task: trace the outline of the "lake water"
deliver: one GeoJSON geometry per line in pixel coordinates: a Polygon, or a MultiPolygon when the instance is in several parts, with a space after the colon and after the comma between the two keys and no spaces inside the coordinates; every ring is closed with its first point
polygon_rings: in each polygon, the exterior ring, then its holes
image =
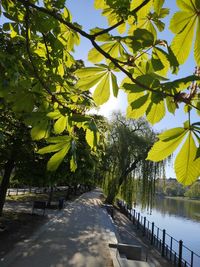
{"type": "MultiPolygon", "coordinates": [[[[165,198],[159,198],[155,200],[155,204],[151,211],[152,212],[143,210],[141,213],[141,208],[139,205],[135,208],[137,212],[140,212],[142,216],[146,216],[146,217],[150,222],[154,222],[156,226],[157,226],[161,229],[165,229],[168,234],[178,240],[182,240],[184,245],[199,255],[200,255],[200,203],[196,203],[182,200],[165,198]]],[[[200,258],[194,256],[194,267],[200,267],[200,258]]],[[[183,257],[190,258],[190,253],[187,253],[185,249],[183,257]]]]}

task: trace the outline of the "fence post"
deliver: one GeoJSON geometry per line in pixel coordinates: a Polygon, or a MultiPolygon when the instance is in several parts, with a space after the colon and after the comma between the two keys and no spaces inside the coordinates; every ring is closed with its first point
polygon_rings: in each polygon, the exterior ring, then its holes
{"type": "Polygon", "coordinates": [[[131,211],[132,209],[130,207],[129,212],[129,218],[131,221],[132,214],[131,216],[131,211]]]}
{"type": "Polygon", "coordinates": [[[161,254],[164,258],[165,243],[166,230],[164,229],[163,230],[162,244],[162,249],[161,254]]]}
{"type": "Polygon", "coordinates": [[[182,265],[182,254],[183,242],[181,239],[179,242],[179,252],[178,263],[178,267],[181,267],[182,265]]]}
{"type": "Polygon", "coordinates": [[[173,244],[172,246],[173,242],[173,238],[171,236],[170,247],[170,261],[172,258],[172,248],[173,244]]]}
{"type": "Polygon", "coordinates": [[[190,266],[193,267],[193,259],[194,253],[195,252],[191,251],[191,262],[190,266]]]}
{"type": "Polygon", "coordinates": [[[146,230],[146,217],[144,217],[143,231],[143,236],[145,236],[146,230]]]}
{"type": "Polygon", "coordinates": [[[152,222],[152,226],[151,237],[151,245],[153,245],[154,233],[154,222],[152,222]]]}
{"type": "Polygon", "coordinates": [[[140,219],[140,213],[138,213],[138,218],[137,225],[137,229],[139,229],[140,219]]]}
{"type": "Polygon", "coordinates": [[[159,228],[157,226],[157,238],[156,245],[158,249],[159,246],[159,228]]]}
{"type": "Polygon", "coordinates": [[[177,256],[175,255],[177,255],[175,251],[174,258],[174,264],[176,267],[177,260],[177,256]]]}
{"type": "Polygon", "coordinates": [[[133,224],[135,224],[135,212],[136,212],[134,208],[133,213],[133,224]]]}

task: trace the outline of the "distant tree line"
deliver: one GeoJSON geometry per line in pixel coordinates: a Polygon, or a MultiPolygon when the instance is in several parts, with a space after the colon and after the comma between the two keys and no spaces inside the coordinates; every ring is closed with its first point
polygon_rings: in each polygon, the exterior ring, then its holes
{"type": "Polygon", "coordinates": [[[178,196],[185,197],[183,196],[193,199],[200,199],[200,181],[197,181],[190,186],[186,187],[179,183],[174,179],[170,178],[171,179],[158,179],[156,182],[156,194],[158,195],[171,196],[175,197],[178,196]]]}

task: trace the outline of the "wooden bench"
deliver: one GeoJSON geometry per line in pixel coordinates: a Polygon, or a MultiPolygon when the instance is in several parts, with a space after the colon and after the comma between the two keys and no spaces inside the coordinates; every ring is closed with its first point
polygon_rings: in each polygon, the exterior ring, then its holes
{"type": "Polygon", "coordinates": [[[46,208],[46,202],[44,201],[34,201],[33,203],[32,210],[32,214],[33,214],[35,209],[39,209],[43,210],[43,216],[44,216],[46,208]]]}

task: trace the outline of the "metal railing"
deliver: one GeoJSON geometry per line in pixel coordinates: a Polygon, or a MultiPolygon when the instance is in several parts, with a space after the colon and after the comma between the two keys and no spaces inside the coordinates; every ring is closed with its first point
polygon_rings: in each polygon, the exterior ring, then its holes
{"type": "Polygon", "coordinates": [[[7,191],[7,196],[13,196],[24,195],[30,193],[38,194],[47,193],[49,192],[49,188],[41,188],[34,187],[30,188],[9,188],[7,191]]]}
{"type": "Polygon", "coordinates": [[[152,222],[151,222],[134,209],[130,208],[124,201],[118,200],[117,203],[120,209],[133,223],[136,227],[136,229],[141,230],[142,234],[150,243],[153,246],[160,252],[161,256],[165,258],[169,261],[175,266],[182,267],[200,267],[200,255],[199,255],[184,245],[182,240],[177,240],[173,237],[168,234],[165,229],[161,229],[152,222]]]}

